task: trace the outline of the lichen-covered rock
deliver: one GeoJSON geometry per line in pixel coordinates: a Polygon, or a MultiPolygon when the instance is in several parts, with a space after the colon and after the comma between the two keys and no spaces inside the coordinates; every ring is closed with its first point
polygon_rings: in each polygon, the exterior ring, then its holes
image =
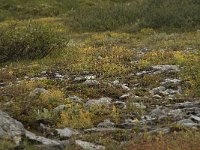
{"type": "Polygon", "coordinates": [[[109,128],[114,127],[115,124],[114,123],[109,120],[111,119],[105,119],[107,120],[103,120],[105,121],[100,123],[96,126],[99,128],[109,128]]]}
{"type": "Polygon", "coordinates": [[[85,150],[105,150],[105,147],[100,145],[95,144],[84,141],[78,140],[75,141],[77,145],[78,145],[85,150]]]}
{"type": "Polygon", "coordinates": [[[34,90],[30,92],[29,97],[34,97],[40,94],[48,92],[46,89],[42,88],[38,88],[34,89],[34,90]]]}
{"type": "Polygon", "coordinates": [[[107,106],[111,105],[112,99],[108,97],[102,97],[102,98],[95,100],[97,99],[88,100],[85,105],[88,107],[94,106],[97,105],[103,105],[107,106]]]}
{"type": "Polygon", "coordinates": [[[60,138],[69,138],[73,135],[75,135],[79,134],[79,132],[73,129],[67,128],[63,128],[65,129],[56,129],[57,133],[58,134],[60,138]]]}
{"type": "Polygon", "coordinates": [[[7,113],[0,111],[0,139],[4,139],[5,138],[11,140],[18,145],[21,141],[23,135],[25,134],[25,130],[22,124],[18,121],[9,116],[7,113]]]}

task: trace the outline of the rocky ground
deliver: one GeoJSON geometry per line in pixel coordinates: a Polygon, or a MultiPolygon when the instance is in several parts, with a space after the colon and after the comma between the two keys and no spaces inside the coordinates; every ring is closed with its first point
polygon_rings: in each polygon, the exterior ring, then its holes
{"type": "Polygon", "coordinates": [[[199,58],[197,53],[199,49],[199,32],[184,34],[173,34],[159,33],[149,30],[135,35],[119,33],[84,34],[80,37],[74,33],[65,51],[58,56],[50,56],[41,60],[26,62],[19,62],[8,64],[2,64],[0,72],[0,137],[3,143],[0,149],[81,149],[90,150],[113,149],[141,149],[143,148],[130,144],[148,140],[149,137],[162,137],[176,133],[182,132],[186,133],[190,131],[198,134],[200,126],[200,102],[198,96],[198,75],[195,66],[199,58]]]}

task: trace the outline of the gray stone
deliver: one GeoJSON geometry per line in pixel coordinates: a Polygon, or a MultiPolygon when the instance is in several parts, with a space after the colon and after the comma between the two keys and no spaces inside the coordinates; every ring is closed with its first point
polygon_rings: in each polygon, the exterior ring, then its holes
{"type": "Polygon", "coordinates": [[[130,93],[126,93],[128,94],[123,94],[122,97],[121,95],[119,99],[124,100],[124,99],[128,99],[130,97],[130,93]]]}
{"type": "Polygon", "coordinates": [[[115,124],[114,123],[109,120],[111,119],[108,119],[104,120],[104,122],[98,124],[97,127],[100,128],[110,128],[115,126],[115,124]]]}
{"type": "Polygon", "coordinates": [[[149,69],[151,70],[147,70],[136,73],[137,76],[141,76],[147,74],[156,74],[168,72],[179,72],[180,70],[179,66],[175,65],[155,65],[157,66],[153,66],[149,69]]]}
{"type": "Polygon", "coordinates": [[[78,140],[76,140],[75,143],[85,150],[105,150],[105,147],[100,145],[98,145],[84,141],[78,140]]]}
{"type": "Polygon", "coordinates": [[[193,122],[191,119],[184,119],[177,122],[178,126],[179,125],[185,126],[183,127],[194,128],[195,129],[199,126],[198,123],[193,122]]]}
{"type": "Polygon", "coordinates": [[[168,79],[164,79],[166,80],[160,84],[163,85],[173,84],[176,85],[180,84],[181,80],[179,79],[174,79],[166,78],[168,79]]]}
{"type": "Polygon", "coordinates": [[[181,109],[177,109],[173,110],[170,110],[168,114],[168,115],[173,117],[174,119],[178,120],[179,118],[179,120],[183,118],[184,116],[183,117],[184,114],[181,109]]]}
{"type": "Polygon", "coordinates": [[[142,76],[142,75],[151,73],[151,71],[142,71],[135,74],[138,76],[142,76]]]}
{"type": "Polygon", "coordinates": [[[200,107],[200,102],[199,101],[196,101],[192,102],[187,102],[181,103],[177,103],[173,106],[175,109],[178,108],[189,108],[196,107],[200,107]]]}
{"type": "Polygon", "coordinates": [[[47,71],[42,71],[41,73],[42,75],[46,75],[47,73],[47,71]]]}
{"type": "Polygon", "coordinates": [[[152,66],[152,70],[154,71],[154,74],[166,72],[179,72],[180,70],[179,66],[175,65],[155,65],[157,66],[152,66]]]}
{"type": "Polygon", "coordinates": [[[55,78],[62,79],[64,78],[64,76],[58,73],[55,73],[54,77],[55,75],[55,78]]]}
{"type": "Polygon", "coordinates": [[[22,137],[25,133],[25,130],[22,124],[18,121],[10,117],[7,113],[0,111],[0,139],[4,139],[5,138],[11,140],[17,144],[18,145],[21,141],[22,137]]]}
{"type": "Polygon", "coordinates": [[[142,103],[132,103],[133,106],[139,109],[146,109],[146,106],[142,103]]]}
{"type": "Polygon", "coordinates": [[[159,87],[153,89],[148,92],[153,96],[156,95],[160,95],[169,96],[169,97],[177,95],[182,95],[180,94],[181,90],[180,87],[178,90],[168,89],[167,88],[163,86],[159,86],[159,87]]]}
{"type": "Polygon", "coordinates": [[[163,99],[161,98],[163,97],[158,94],[154,95],[153,94],[153,98],[158,99],[163,99]]]}
{"type": "Polygon", "coordinates": [[[6,84],[1,82],[0,85],[0,87],[5,87],[6,85],[6,84]]]}
{"type": "Polygon", "coordinates": [[[63,128],[65,129],[56,129],[57,133],[58,134],[60,138],[69,138],[73,135],[75,135],[79,134],[79,132],[73,129],[67,128],[63,128]]]}
{"type": "Polygon", "coordinates": [[[130,88],[126,85],[128,84],[121,84],[122,89],[128,91],[130,91],[130,88]]]}
{"type": "Polygon", "coordinates": [[[115,101],[114,104],[117,108],[124,109],[126,108],[126,103],[121,101],[115,101]]]}
{"type": "Polygon", "coordinates": [[[102,97],[102,98],[95,100],[96,99],[88,100],[85,105],[91,107],[92,106],[99,105],[103,105],[107,106],[111,105],[112,99],[107,97],[102,97]]]}
{"type": "Polygon", "coordinates": [[[147,133],[152,134],[157,133],[160,134],[161,133],[166,134],[170,132],[170,128],[169,127],[166,127],[162,128],[157,128],[152,130],[147,133]]]}
{"type": "Polygon", "coordinates": [[[82,101],[83,99],[77,96],[70,96],[67,98],[76,103],[82,103],[82,101]]]}
{"type": "Polygon", "coordinates": [[[193,122],[198,123],[200,124],[200,117],[192,115],[190,118],[193,122]]]}
{"type": "Polygon", "coordinates": [[[160,94],[166,90],[167,89],[163,86],[162,86],[155,88],[150,91],[149,91],[151,95],[155,95],[160,94]]]}
{"type": "Polygon", "coordinates": [[[74,81],[77,82],[77,83],[86,81],[87,80],[83,77],[75,77],[74,81]]]}
{"type": "Polygon", "coordinates": [[[157,107],[157,108],[151,111],[150,113],[150,117],[153,118],[157,119],[161,119],[168,116],[168,114],[170,110],[166,108],[164,109],[159,108],[161,107],[157,107]]]}
{"type": "Polygon", "coordinates": [[[54,107],[54,111],[61,111],[65,109],[66,109],[66,105],[61,105],[57,106],[55,109],[54,107]]]}
{"type": "Polygon", "coordinates": [[[46,89],[42,88],[38,88],[34,89],[34,90],[30,92],[29,96],[32,97],[34,97],[40,94],[48,92],[46,89]]]}
{"type": "Polygon", "coordinates": [[[25,134],[26,138],[27,138],[32,141],[37,142],[44,145],[59,145],[63,144],[61,141],[48,139],[44,137],[35,135],[35,134],[26,130],[25,134]]]}
{"type": "Polygon", "coordinates": [[[97,77],[94,75],[89,75],[84,77],[86,78],[85,79],[89,80],[93,80],[97,77]]]}
{"type": "Polygon", "coordinates": [[[92,132],[108,132],[115,131],[118,129],[116,128],[110,127],[112,128],[93,128],[84,130],[84,132],[88,133],[89,131],[89,133],[92,132]]]}
{"type": "Polygon", "coordinates": [[[92,86],[96,86],[100,84],[100,82],[96,80],[89,80],[91,79],[87,80],[84,82],[82,83],[85,85],[92,86]]]}
{"type": "Polygon", "coordinates": [[[115,80],[114,82],[113,80],[113,85],[117,86],[121,83],[120,82],[119,80],[115,80]]]}

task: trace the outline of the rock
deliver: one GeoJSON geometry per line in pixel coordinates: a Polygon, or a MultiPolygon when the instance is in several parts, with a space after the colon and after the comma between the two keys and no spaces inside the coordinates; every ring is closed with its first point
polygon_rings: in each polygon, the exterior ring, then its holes
{"type": "Polygon", "coordinates": [[[140,125],[141,122],[136,118],[134,120],[129,118],[124,120],[126,121],[125,122],[120,124],[117,124],[116,127],[123,129],[132,129],[132,128],[137,126],[140,125]]]}
{"type": "Polygon", "coordinates": [[[93,80],[97,77],[94,75],[89,75],[84,77],[86,78],[85,79],[89,80],[93,80]]]}
{"type": "Polygon", "coordinates": [[[115,80],[114,82],[113,80],[113,85],[119,87],[121,87],[123,90],[130,91],[130,89],[127,84],[120,83],[120,81],[119,80],[115,80]]]}
{"type": "Polygon", "coordinates": [[[31,141],[36,142],[40,144],[54,146],[63,146],[63,147],[67,145],[69,142],[70,141],[62,141],[49,139],[44,137],[35,135],[35,134],[26,130],[25,134],[26,138],[27,138],[31,141]]]}
{"type": "Polygon", "coordinates": [[[40,123],[40,126],[39,124],[38,130],[43,133],[46,133],[50,131],[51,129],[43,124],[44,123],[40,123]]]}
{"type": "Polygon", "coordinates": [[[166,90],[167,89],[163,86],[162,86],[155,88],[149,91],[151,95],[157,95],[158,93],[158,95],[166,90]]]}
{"type": "Polygon", "coordinates": [[[34,89],[34,90],[30,92],[29,97],[34,97],[40,94],[48,92],[46,89],[42,88],[38,88],[34,89]]]}
{"type": "Polygon", "coordinates": [[[0,84],[0,88],[3,87],[7,86],[6,85],[6,84],[1,82],[0,84]]]}
{"type": "Polygon", "coordinates": [[[146,109],[146,106],[142,103],[132,103],[133,106],[139,109],[146,109]]]}
{"type": "Polygon", "coordinates": [[[82,101],[83,99],[76,96],[70,96],[67,98],[76,103],[82,103],[82,101]]]}
{"type": "Polygon", "coordinates": [[[75,143],[85,150],[105,150],[105,147],[100,145],[98,145],[84,141],[78,140],[76,140],[75,143]]]}
{"type": "Polygon", "coordinates": [[[162,128],[157,128],[152,130],[147,133],[152,134],[157,133],[160,134],[161,133],[166,134],[170,132],[170,128],[169,127],[166,127],[162,128]]]}
{"type": "Polygon", "coordinates": [[[171,84],[175,85],[179,85],[181,81],[180,79],[172,79],[166,78],[168,79],[164,79],[166,80],[160,84],[165,86],[171,84]]]}
{"type": "Polygon", "coordinates": [[[103,120],[105,121],[100,123],[96,126],[99,128],[110,128],[115,126],[115,124],[114,123],[109,120],[111,119],[105,119],[107,120],[103,120]]]}
{"type": "Polygon", "coordinates": [[[200,117],[192,115],[190,118],[193,122],[200,124],[200,117]]]}
{"type": "Polygon", "coordinates": [[[87,76],[83,76],[75,77],[74,82],[79,83],[89,80],[95,80],[96,79],[96,75],[85,75],[87,76]]]}
{"type": "Polygon", "coordinates": [[[25,134],[25,130],[22,124],[18,121],[10,117],[7,113],[0,111],[0,139],[4,139],[4,138],[8,139],[12,141],[16,144],[19,145],[20,141],[21,143],[22,138],[25,134]]]}
{"type": "Polygon", "coordinates": [[[121,98],[118,99],[124,100],[129,98],[130,97],[130,93],[126,93],[128,94],[125,94],[119,97],[121,98]]]}
{"type": "Polygon", "coordinates": [[[112,99],[107,97],[104,97],[97,100],[93,99],[92,100],[88,100],[85,105],[91,107],[92,106],[99,105],[103,105],[107,106],[111,105],[112,99]]]}
{"type": "Polygon", "coordinates": [[[163,97],[158,94],[154,95],[153,94],[153,98],[158,99],[163,99],[161,98],[163,97]]]}
{"type": "Polygon", "coordinates": [[[83,77],[75,77],[74,82],[76,83],[80,83],[85,81],[88,80],[83,77]]]}
{"type": "Polygon", "coordinates": [[[155,65],[157,66],[153,66],[151,67],[154,72],[154,74],[166,72],[179,72],[180,71],[179,66],[175,65],[155,65]]]}
{"type": "Polygon", "coordinates": [[[120,82],[119,80],[115,80],[114,82],[113,80],[113,85],[116,86],[117,86],[121,83],[120,82]]]}
{"type": "Polygon", "coordinates": [[[79,134],[79,132],[73,129],[67,128],[63,128],[65,129],[56,129],[57,133],[58,134],[60,138],[69,138],[73,135],[75,135],[79,134]]]}
{"type": "Polygon", "coordinates": [[[126,85],[128,84],[121,84],[122,89],[128,91],[130,91],[130,88],[126,85]]]}
{"type": "Polygon", "coordinates": [[[121,109],[125,109],[126,107],[126,103],[121,101],[115,101],[114,103],[115,107],[121,109]]]}
{"type": "Polygon", "coordinates": [[[157,119],[161,119],[167,117],[168,114],[170,110],[166,108],[165,109],[161,109],[158,105],[158,107],[150,112],[150,116],[153,120],[154,118],[157,119]]]}
{"type": "Polygon", "coordinates": [[[182,115],[184,115],[181,109],[177,109],[173,110],[170,110],[168,114],[168,115],[173,117],[174,119],[179,120],[183,118],[184,116],[182,115]]]}
{"type": "Polygon", "coordinates": [[[179,72],[180,71],[179,66],[175,65],[158,65],[154,66],[152,66],[152,67],[148,69],[150,70],[143,71],[136,73],[137,76],[141,76],[147,74],[156,74],[168,72],[168,73],[173,72],[179,72]]]}
{"type": "Polygon", "coordinates": [[[95,132],[107,132],[116,131],[117,129],[118,128],[114,128],[110,127],[112,128],[93,128],[84,130],[84,132],[88,133],[95,132]]]}
{"type": "Polygon", "coordinates": [[[66,109],[66,105],[61,105],[57,106],[55,109],[54,107],[54,111],[61,111],[65,109],[66,109]]]}
{"type": "Polygon", "coordinates": [[[189,108],[196,107],[200,107],[200,102],[196,101],[194,102],[187,102],[181,103],[177,103],[172,107],[176,109],[179,108],[189,108]]]}
{"type": "Polygon", "coordinates": [[[96,86],[100,84],[97,80],[86,80],[86,81],[82,83],[85,85],[92,86],[96,86]]]}
{"type": "Polygon", "coordinates": [[[171,97],[177,95],[182,95],[180,94],[181,90],[180,89],[176,90],[170,89],[165,88],[167,87],[161,86],[156,88],[155,88],[149,91],[149,92],[152,96],[157,95],[162,95],[171,97]]]}
{"type": "Polygon", "coordinates": [[[142,75],[151,73],[151,71],[142,71],[137,73],[136,72],[136,76],[142,76],[142,75]]]}
{"type": "Polygon", "coordinates": [[[47,73],[47,71],[41,71],[40,75],[41,74],[42,75],[46,75],[47,73]]]}
{"type": "Polygon", "coordinates": [[[63,79],[65,77],[61,75],[62,74],[56,73],[55,73],[54,77],[58,79],[63,79]]]}
{"type": "Polygon", "coordinates": [[[177,122],[178,125],[181,125],[185,127],[197,129],[198,126],[199,128],[199,124],[194,122],[190,119],[184,119],[177,122]]]}

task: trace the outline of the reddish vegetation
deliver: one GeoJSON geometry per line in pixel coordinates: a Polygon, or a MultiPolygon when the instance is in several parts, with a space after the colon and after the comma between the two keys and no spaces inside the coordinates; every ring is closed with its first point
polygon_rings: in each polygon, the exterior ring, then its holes
{"type": "Polygon", "coordinates": [[[133,143],[129,145],[127,149],[130,150],[200,150],[200,133],[188,132],[184,133],[176,134],[172,134],[162,137],[161,137],[158,139],[152,139],[148,141],[142,141],[139,143],[133,143]]]}

